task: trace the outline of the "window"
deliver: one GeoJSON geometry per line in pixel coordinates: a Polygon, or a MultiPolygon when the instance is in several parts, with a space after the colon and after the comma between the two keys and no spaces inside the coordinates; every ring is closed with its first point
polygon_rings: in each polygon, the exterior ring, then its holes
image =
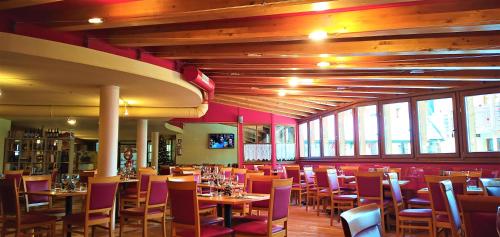
{"type": "Polygon", "coordinates": [[[468,96],[464,97],[465,105],[465,109],[468,152],[496,152],[500,151],[500,93],[493,94],[489,94],[468,96]]]}
{"type": "Polygon", "coordinates": [[[271,161],[271,149],[270,132],[271,130],[269,125],[243,125],[244,141],[244,160],[252,162],[257,161],[271,161]]]}
{"type": "Polygon", "coordinates": [[[383,114],[384,140],[385,148],[384,150],[386,155],[406,155],[411,154],[411,136],[410,127],[409,104],[408,102],[398,102],[400,103],[383,104],[383,114]]]}
{"type": "Polygon", "coordinates": [[[417,101],[418,127],[420,153],[424,154],[441,153],[456,153],[456,147],[454,129],[454,123],[453,98],[442,98],[440,99],[434,99],[417,101]]]}
{"type": "Polygon", "coordinates": [[[354,131],[353,124],[354,126],[353,117],[353,109],[348,110],[344,111],[338,113],[338,122],[339,144],[339,156],[354,156],[354,131]]]}
{"type": "Polygon", "coordinates": [[[335,156],[335,142],[336,144],[335,137],[335,115],[330,115],[322,118],[323,140],[323,156],[335,156]]]}
{"type": "Polygon", "coordinates": [[[308,124],[306,123],[304,123],[299,125],[299,145],[300,157],[308,157],[308,148],[309,144],[308,139],[308,124]]]}
{"type": "Polygon", "coordinates": [[[320,124],[319,119],[317,119],[312,121],[311,121],[309,127],[310,125],[310,138],[311,142],[310,145],[311,153],[311,157],[319,157],[321,156],[320,151],[320,145],[321,141],[320,134],[320,124]]]}
{"type": "Polygon", "coordinates": [[[358,119],[358,132],[359,154],[362,155],[378,155],[378,128],[377,109],[377,105],[371,105],[367,106],[357,107],[358,119]]]}
{"type": "Polygon", "coordinates": [[[276,126],[276,152],[277,160],[280,161],[294,160],[295,158],[295,127],[293,126],[289,126],[280,125],[276,126]]]}

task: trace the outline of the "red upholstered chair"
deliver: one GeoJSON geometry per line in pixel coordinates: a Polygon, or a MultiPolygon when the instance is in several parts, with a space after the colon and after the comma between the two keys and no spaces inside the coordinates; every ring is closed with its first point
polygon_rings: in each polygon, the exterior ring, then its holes
{"type": "Polygon", "coordinates": [[[232,174],[232,168],[230,167],[225,167],[221,169],[221,172],[225,177],[227,179],[231,178],[232,174]]]}
{"type": "Polygon", "coordinates": [[[383,181],[384,173],[378,172],[359,172],[356,176],[356,181],[358,200],[358,206],[361,206],[374,203],[378,205],[382,216],[381,221],[384,233],[385,233],[385,215],[389,214],[387,211],[390,205],[390,200],[384,199],[383,185],[383,181]]]}
{"type": "Polygon", "coordinates": [[[159,168],[159,174],[162,175],[169,175],[171,174],[170,167],[171,166],[165,165],[160,165],[159,168]]]}
{"type": "MultiPolygon", "coordinates": [[[[356,186],[354,185],[350,185],[349,183],[354,180],[352,179],[343,179],[342,182],[340,182],[341,187],[339,188],[345,193],[355,193],[356,191],[356,186]]],[[[348,176],[356,176],[359,171],[359,166],[340,166],[339,168],[343,173],[343,175],[348,176]]]]}
{"type": "MultiPolygon", "coordinates": [[[[251,193],[266,194],[270,194],[272,189],[272,180],[276,179],[280,179],[279,178],[278,176],[273,176],[258,175],[254,176],[250,176],[249,179],[249,192],[251,193]]],[[[259,201],[251,203],[249,209],[249,214],[252,215],[253,210],[257,210],[257,215],[260,215],[260,211],[262,210],[264,211],[268,211],[269,207],[269,200],[265,200],[263,201],[259,201]]]]}
{"type": "Polygon", "coordinates": [[[272,167],[268,165],[265,165],[261,166],[257,169],[260,171],[264,172],[264,175],[271,175],[271,171],[272,167]]]}
{"type": "Polygon", "coordinates": [[[311,203],[314,209],[315,206],[316,196],[317,193],[316,190],[316,186],[314,176],[314,172],[312,167],[304,167],[303,169],[305,182],[306,184],[306,211],[308,211],[308,207],[311,200],[312,201],[311,203]]]}
{"type": "MultiPolygon", "coordinates": [[[[19,195],[17,185],[15,179],[4,179],[0,181],[0,210],[2,210],[1,218],[3,223],[1,236],[15,232],[15,236],[20,236],[23,231],[30,230],[28,231],[35,230],[34,236],[42,233],[46,233],[50,236],[55,236],[55,231],[56,217],[39,214],[28,214],[22,215],[19,200],[19,195]]],[[[32,235],[30,233],[26,235],[32,235]]]]}
{"type": "Polygon", "coordinates": [[[405,209],[405,205],[399,183],[395,172],[393,176],[388,175],[388,179],[392,195],[394,210],[396,217],[396,232],[397,236],[400,236],[402,230],[404,236],[404,229],[419,229],[428,230],[431,237],[433,235],[432,216],[432,209],[405,209]]]}
{"type": "Polygon", "coordinates": [[[382,237],[381,218],[381,212],[379,206],[373,203],[367,205],[358,207],[342,213],[341,215],[342,225],[345,237],[382,237]]]}
{"type": "Polygon", "coordinates": [[[65,237],[68,232],[82,233],[85,237],[88,236],[90,226],[91,227],[102,227],[107,224],[107,227],[109,236],[112,236],[112,215],[115,202],[117,189],[120,181],[120,176],[115,176],[111,177],[93,177],[89,178],[88,183],[87,194],[85,200],[85,212],[74,214],[63,217],[63,234],[65,237]],[[73,227],[83,227],[83,232],[74,231],[73,227]],[[70,224],[72,228],[69,228],[70,224]]]}
{"type": "MultiPolygon", "coordinates": [[[[344,210],[349,210],[355,207],[357,199],[357,195],[349,194],[341,194],[341,192],[337,174],[337,171],[334,169],[328,169],[327,172],[329,189],[331,194],[331,201],[330,199],[331,206],[330,221],[330,225],[333,225],[333,218],[335,210],[339,213],[344,210]]],[[[339,222],[340,220],[340,214],[339,216],[339,222]]]]}
{"type": "Polygon", "coordinates": [[[238,183],[244,185],[246,180],[247,169],[245,169],[233,168],[232,171],[234,175],[238,180],[238,183]]]}
{"type": "MultiPolygon", "coordinates": [[[[65,210],[61,208],[52,208],[52,198],[48,196],[40,195],[30,195],[24,194],[25,202],[26,212],[30,212],[41,213],[49,215],[62,216],[65,214],[65,210]],[[32,210],[31,207],[47,207],[32,210]]],[[[26,192],[42,191],[51,190],[51,183],[52,179],[51,175],[40,175],[36,176],[22,176],[23,187],[26,192]]]]}
{"type": "Polygon", "coordinates": [[[493,196],[500,197],[500,178],[481,178],[480,181],[481,186],[482,186],[484,191],[484,195],[489,196],[493,196]]]}
{"type": "Polygon", "coordinates": [[[258,220],[237,225],[233,227],[234,231],[236,232],[236,236],[287,236],[287,226],[289,210],[289,202],[292,186],[292,179],[274,179],[271,184],[270,203],[267,220],[258,220]]]}
{"type": "Polygon", "coordinates": [[[466,186],[466,176],[437,176],[429,175],[425,177],[429,190],[429,195],[431,202],[431,206],[432,210],[433,220],[434,236],[437,236],[439,229],[451,229],[451,224],[447,212],[443,195],[441,191],[440,182],[444,180],[451,180],[455,194],[459,195],[465,194],[466,186]]]}
{"type": "MultiPolygon", "coordinates": [[[[320,210],[320,206],[323,200],[324,201],[329,200],[331,199],[332,193],[329,188],[329,185],[327,172],[328,168],[316,168],[318,169],[314,169],[315,176],[314,176],[316,187],[315,192],[316,190],[316,206],[317,214],[319,217],[320,210]]],[[[323,202],[323,210],[326,210],[326,204],[327,203],[323,202]]]]}
{"type": "Polygon", "coordinates": [[[300,166],[285,166],[285,170],[287,177],[288,178],[292,178],[293,182],[292,189],[292,195],[296,193],[297,199],[297,203],[300,207],[302,204],[302,198],[306,193],[306,186],[305,182],[302,182],[300,171],[300,166]]]}
{"type": "Polygon", "coordinates": [[[21,187],[21,182],[24,171],[25,170],[6,170],[4,171],[5,179],[10,180],[14,180],[18,189],[21,187]]]}
{"type": "Polygon", "coordinates": [[[453,183],[449,180],[445,180],[440,182],[441,192],[443,196],[447,214],[449,220],[451,225],[451,231],[452,237],[465,237],[465,232],[462,226],[461,218],[459,209],[453,188],[453,183]]]}
{"type": "Polygon", "coordinates": [[[206,237],[229,236],[233,233],[233,229],[226,228],[219,225],[202,225],[202,221],[200,219],[197,195],[197,184],[193,181],[181,181],[172,179],[171,181],[169,178],[168,185],[168,189],[171,206],[172,225],[171,232],[172,236],[183,236],[206,237]]]}
{"type": "Polygon", "coordinates": [[[88,183],[88,178],[91,177],[95,177],[97,174],[97,170],[83,170],[85,171],[80,171],[79,174],[80,179],[80,183],[88,183]]]}
{"type": "Polygon", "coordinates": [[[148,222],[153,222],[160,223],[162,230],[163,237],[167,237],[166,228],[166,221],[165,223],[167,204],[168,191],[167,184],[168,176],[150,176],[149,181],[147,193],[145,206],[141,207],[137,207],[125,209],[120,211],[120,237],[121,237],[127,220],[138,220],[142,221],[143,237],[147,237],[148,222]]]}
{"type": "Polygon", "coordinates": [[[149,182],[149,177],[152,175],[156,175],[156,170],[148,169],[143,169],[138,172],[138,182],[137,186],[139,186],[135,189],[135,193],[126,193],[120,196],[120,209],[124,209],[127,205],[134,207],[139,207],[142,202],[143,204],[146,200],[146,195],[149,182]]]}
{"type": "Polygon", "coordinates": [[[496,228],[497,224],[497,210],[500,205],[500,197],[496,196],[488,196],[466,195],[458,195],[458,199],[461,209],[463,216],[463,220],[465,224],[465,228],[466,236],[471,237],[496,236],[497,232],[496,228]]]}

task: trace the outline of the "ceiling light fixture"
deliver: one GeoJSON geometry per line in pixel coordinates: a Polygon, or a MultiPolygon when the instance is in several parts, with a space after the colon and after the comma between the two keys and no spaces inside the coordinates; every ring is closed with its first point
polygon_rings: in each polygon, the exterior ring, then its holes
{"type": "Polygon", "coordinates": [[[329,9],[330,7],[328,2],[316,2],[318,3],[313,3],[312,6],[312,10],[315,11],[324,11],[329,9]]]}
{"type": "Polygon", "coordinates": [[[314,41],[320,41],[325,39],[328,38],[328,33],[326,31],[320,30],[316,30],[318,31],[314,31],[309,34],[309,39],[310,39],[314,41]]]}
{"type": "Polygon", "coordinates": [[[128,116],[129,114],[127,106],[128,106],[128,102],[126,101],[124,101],[124,116],[128,116]]]}
{"type": "Polygon", "coordinates": [[[279,90],[278,93],[278,95],[282,97],[286,95],[286,91],[284,90],[279,90]]]}
{"type": "Polygon", "coordinates": [[[67,118],[67,123],[72,126],[75,126],[77,122],[78,121],[74,118],[70,117],[67,118]]]}
{"type": "Polygon", "coordinates": [[[322,62],[317,63],[317,66],[321,68],[329,67],[331,64],[330,63],[326,61],[322,61],[322,62]]]}
{"type": "Polygon", "coordinates": [[[299,85],[299,79],[297,77],[293,77],[289,80],[289,84],[291,87],[295,87],[299,85]]]}
{"type": "Polygon", "coordinates": [[[102,18],[96,17],[92,17],[94,18],[89,18],[88,21],[90,24],[102,24],[104,22],[102,18]]]}
{"type": "Polygon", "coordinates": [[[319,54],[319,57],[322,58],[326,58],[330,56],[329,54],[319,54]]]}

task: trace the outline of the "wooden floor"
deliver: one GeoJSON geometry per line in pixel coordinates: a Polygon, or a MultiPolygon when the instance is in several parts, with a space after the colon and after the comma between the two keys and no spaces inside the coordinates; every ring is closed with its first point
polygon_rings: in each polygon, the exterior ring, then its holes
{"type": "MultiPolygon", "coordinates": [[[[293,237],[311,237],[316,236],[320,237],[327,236],[344,236],[342,229],[341,224],[335,221],[334,226],[330,226],[328,217],[325,213],[321,213],[318,217],[315,211],[306,212],[304,207],[291,206],[290,210],[289,229],[288,236],[293,237]]],[[[134,227],[126,227],[124,231],[124,237],[134,237],[142,235],[142,231],[134,227]]],[[[153,237],[161,237],[160,228],[158,224],[150,224],[148,236],[153,237]]],[[[105,230],[97,229],[95,233],[95,237],[107,237],[107,233],[105,230]]],[[[56,236],[58,237],[62,237],[62,226],[58,224],[56,236]]],[[[422,232],[421,234],[408,234],[404,236],[417,236],[419,237],[428,236],[427,234],[422,232]]],[[[391,237],[395,236],[394,229],[385,236],[391,237]]],[[[118,237],[118,229],[116,229],[115,236],[118,237]]],[[[81,235],[73,234],[73,236],[79,236],[81,235]]]]}

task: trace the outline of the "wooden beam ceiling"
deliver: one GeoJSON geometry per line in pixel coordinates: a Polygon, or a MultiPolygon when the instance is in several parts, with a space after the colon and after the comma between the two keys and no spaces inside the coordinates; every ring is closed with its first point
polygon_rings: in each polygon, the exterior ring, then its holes
{"type": "Polygon", "coordinates": [[[39,5],[43,4],[59,2],[63,0],[2,0],[4,1],[0,1],[0,10],[4,10],[20,8],[31,6],[39,5]]]}

